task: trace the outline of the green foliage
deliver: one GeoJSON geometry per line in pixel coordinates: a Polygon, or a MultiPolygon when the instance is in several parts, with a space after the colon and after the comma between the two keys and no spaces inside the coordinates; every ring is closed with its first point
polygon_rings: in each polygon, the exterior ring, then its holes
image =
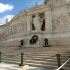
{"type": "Polygon", "coordinates": [[[36,35],[34,35],[29,42],[31,43],[29,44],[35,44],[38,40],[38,36],[36,35]]]}

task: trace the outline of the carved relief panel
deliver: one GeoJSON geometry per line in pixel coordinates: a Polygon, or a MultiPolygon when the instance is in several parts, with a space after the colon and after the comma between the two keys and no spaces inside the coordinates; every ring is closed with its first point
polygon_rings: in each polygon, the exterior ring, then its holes
{"type": "Polygon", "coordinates": [[[58,15],[53,15],[53,22],[52,20],[53,24],[53,30],[57,30],[56,29],[58,30],[63,29],[70,29],[69,25],[70,27],[70,18],[67,13],[62,13],[58,15]]]}
{"type": "Polygon", "coordinates": [[[54,6],[58,6],[63,4],[69,1],[67,0],[45,0],[44,4],[52,4],[54,6]]]}

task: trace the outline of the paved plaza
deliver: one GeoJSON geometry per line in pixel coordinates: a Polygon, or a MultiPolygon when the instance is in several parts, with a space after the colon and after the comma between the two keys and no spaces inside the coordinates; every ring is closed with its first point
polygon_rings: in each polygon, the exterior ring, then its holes
{"type": "Polygon", "coordinates": [[[42,68],[38,67],[34,67],[26,65],[24,66],[20,66],[16,64],[3,63],[0,63],[0,70],[54,70],[52,69],[42,68]]]}

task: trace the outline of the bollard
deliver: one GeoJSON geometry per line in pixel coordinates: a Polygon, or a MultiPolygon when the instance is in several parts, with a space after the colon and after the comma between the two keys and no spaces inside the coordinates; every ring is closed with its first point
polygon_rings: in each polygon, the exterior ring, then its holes
{"type": "Polygon", "coordinates": [[[1,51],[0,53],[0,64],[1,62],[1,51]]]}
{"type": "Polygon", "coordinates": [[[25,53],[21,53],[21,64],[19,64],[19,66],[23,66],[23,54],[25,53]]]}
{"type": "MultiPolygon", "coordinates": [[[[57,58],[58,64],[58,68],[61,66],[60,55],[61,54],[57,54],[57,58]]],[[[61,69],[58,70],[65,70],[61,68],[61,69]]]]}

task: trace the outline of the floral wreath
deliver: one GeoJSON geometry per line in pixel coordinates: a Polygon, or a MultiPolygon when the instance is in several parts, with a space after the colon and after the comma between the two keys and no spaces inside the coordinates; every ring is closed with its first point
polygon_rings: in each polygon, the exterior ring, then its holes
{"type": "Polygon", "coordinates": [[[30,41],[29,40],[30,44],[33,44],[37,42],[38,41],[38,37],[39,36],[35,35],[33,36],[32,37],[30,41]]]}

